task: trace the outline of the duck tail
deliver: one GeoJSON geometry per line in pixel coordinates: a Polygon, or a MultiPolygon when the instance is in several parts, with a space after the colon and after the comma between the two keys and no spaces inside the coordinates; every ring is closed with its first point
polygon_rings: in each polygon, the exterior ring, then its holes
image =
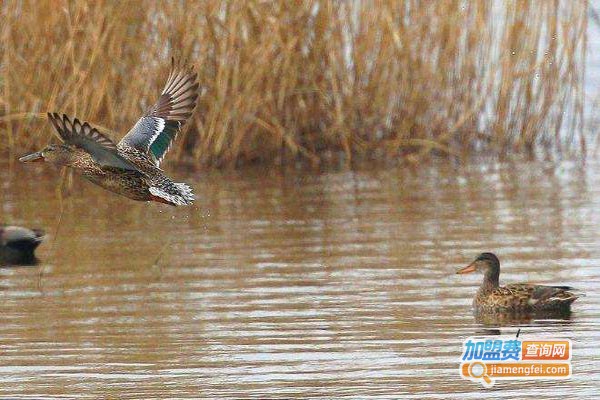
{"type": "Polygon", "coordinates": [[[175,183],[175,185],[179,190],[181,194],[181,196],[188,205],[192,205],[195,200],[195,196],[191,187],[188,185],[184,183],[175,183]]]}
{"type": "Polygon", "coordinates": [[[159,202],[175,206],[182,205],[189,205],[193,204],[195,197],[191,188],[186,183],[173,183],[170,185],[161,187],[151,186],[149,190],[153,197],[153,200],[159,202]]]}
{"type": "Polygon", "coordinates": [[[567,291],[564,291],[555,296],[550,297],[546,300],[550,303],[554,303],[558,305],[561,305],[568,306],[576,300],[582,296],[575,293],[567,291]]]}
{"type": "Polygon", "coordinates": [[[557,308],[561,309],[570,307],[573,302],[583,295],[575,288],[568,286],[538,286],[536,291],[537,296],[534,296],[533,301],[538,302],[539,300],[539,307],[551,309],[557,308]]]}
{"type": "Polygon", "coordinates": [[[579,291],[578,289],[571,286],[551,286],[551,288],[558,289],[566,291],[579,291]]]}

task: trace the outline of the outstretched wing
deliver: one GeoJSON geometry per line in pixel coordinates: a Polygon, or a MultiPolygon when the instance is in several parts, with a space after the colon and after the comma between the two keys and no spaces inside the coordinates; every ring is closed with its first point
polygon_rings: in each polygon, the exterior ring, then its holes
{"type": "Polygon", "coordinates": [[[155,164],[158,167],[177,136],[182,126],[191,115],[196,103],[198,96],[197,90],[199,85],[197,81],[197,75],[192,68],[186,68],[176,65],[172,58],[172,67],[166,84],[157,102],[142,116],[128,133],[124,136],[119,145],[126,145],[148,154],[155,164]]]}
{"type": "Polygon", "coordinates": [[[118,154],[117,148],[114,142],[95,128],[91,127],[87,122],[82,123],[76,118],[72,121],[65,115],[60,116],[56,113],[48,113],[48,117],[58,134],[59,138],[67,144],[80,148],[84,150],[91,155],[94,160],[103,166],[107,166],[130,170],[138,170],[135,166],[118,154]]]}

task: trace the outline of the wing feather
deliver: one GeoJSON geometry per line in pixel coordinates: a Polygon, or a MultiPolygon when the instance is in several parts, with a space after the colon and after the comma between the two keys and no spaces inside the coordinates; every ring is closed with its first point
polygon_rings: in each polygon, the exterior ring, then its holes
{"type": "Polygon", "coordinates": [[[197,74],[192,69],[179,66],[172,60],[172,67],[163,90],[158,100],[136,123],[120,142],[119,146],[124,145],[132,147],[149,155],[157,167],[171,147],[181,128],[192,113],[196,105],[198,97],[198,89],[197,74]]]}
{"type": "Polygon", "coordinates": [[[64,113],[62,117],[56,113],[48,113],[48,117],[55,129],[60,139],[66,144],[74,146],[84,150],[91,155],[94,160],[103,166],[107,166],[129,170],[137,170],[137,168],[126,159],[119,155],[116,144],[107,136],[101,133],[95,128],[91,127],[87,122],[82,123],[75,117],[72,122],[64,113]]]}

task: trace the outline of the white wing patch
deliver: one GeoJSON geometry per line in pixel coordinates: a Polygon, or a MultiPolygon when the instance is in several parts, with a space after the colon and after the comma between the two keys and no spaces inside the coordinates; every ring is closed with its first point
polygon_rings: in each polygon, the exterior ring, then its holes
{"type": "Polygon", "coordinates": [[[156,118],[156,120],[158,124],[157,130],[157,134],[159,134],[164,130],[165,124],[165,120],[162,118],[156,118]]]}

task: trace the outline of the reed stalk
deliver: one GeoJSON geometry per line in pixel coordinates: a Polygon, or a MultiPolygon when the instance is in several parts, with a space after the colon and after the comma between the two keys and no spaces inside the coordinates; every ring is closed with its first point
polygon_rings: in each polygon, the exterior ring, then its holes
{"type": "Polygon", "coordinates": [[[44,116],[46,111],[64,112],[103,127],[119,139],[156,98],[167,76],[171,55],[195,62],[203,92],[195,115],[167,160],[206,166],[235,166],[251,162],[288,163],[301,159],[317,165],[333,160],[422,160],[431,155],[474,155],[486,152],[501,155],[586,151],[583,133],[583,78],[588,6],[586,1],[566,1],[411,0],[201,1],[118,1],[6,0],[1,4],[0,45],[0,153],[7,155],[43,147],[53,135],[44,116]]]}

